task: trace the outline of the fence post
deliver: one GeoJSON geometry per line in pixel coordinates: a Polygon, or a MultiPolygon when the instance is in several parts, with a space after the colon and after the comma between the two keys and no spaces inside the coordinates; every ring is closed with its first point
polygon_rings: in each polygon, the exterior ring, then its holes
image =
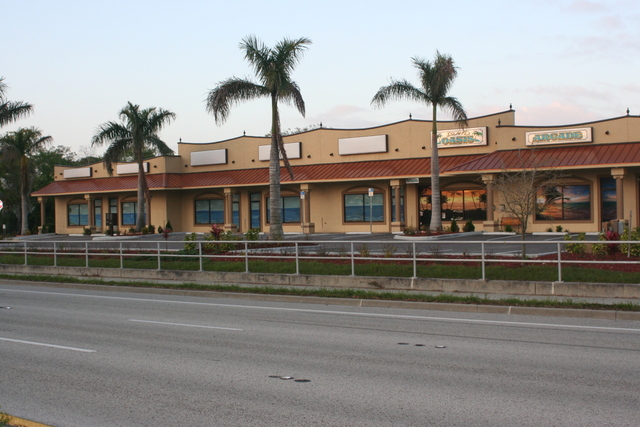
{"type": "Polygon", "coordinates": [[[54,261],[54,267],[57,267],[57,242],[53,242],[54,261]]]}
{"type": "Polygon", "coordinates": [[[157,242],[157,256],[158,270],[161,270],[161,265],[160,248],[160,242],[157,242]]]}
{"type": "Polygon", "coordinates": [[[482,271],[482,279],[483,281],[486,280],[486,275],[485,256],[485,241],[481,242],[481,255],[482,263],[481,261],[482,271]]]}
{"type": "Polygon", "coordinates": [[[122,242],[119,242],[119,246],[120,264],[120,269],[122,269],[124,268],[123,263],[123,251],[122,242]]]}
{"type": "Polygon", "coordinates": [[[89,267],[89,263],[88,246],[88,242],[85,242],[85,267],[87,268],[89,267]]]}
{"type": "Polygon", "coordinates": [[[351,261],[351,276],[355,276],[355,270],[354,251],[354,241],[350,242],[351,261]]]}
{"type": "Polygon", "coordinates": [[[413,267],[413,277],[414,279],[417,278],[417,261],[416,244],[414,240],[412,243],[413,267]]]}
{"type": "Polygon", "coordinates": [[[27,252],[27,242],[25,241],[23,242],[24,250],[24,265],[26,266],[28,265],[27,252]]]}
{"type": "Polygon", "coordinates": [[[557,253],[558,273],[558,282],[562,282],[562,278],[561,261],[561,242],[557,242],[557,253]]]}
{"type": "Polygon", "coordinates": [[[202,242],[200,241],[198,241],[199,257],[199,271],[203,271],[203,259],[202,254],[203,256],[202,247],[202,242]]]}
{"type": "Polygon", "coordinates": [[[245,273],[249,273],[249,265],[248,246],[248,242],[246,241],[244,242],[245,248],[245,273]]]}
{"type": "Polygon", "coordinates": [[[295,246],[295,260],[296,270],[295,274],[297,275],[301,274],[299,272],[299,249],[298,242],[296,241],[294,242],[295,246]]]}

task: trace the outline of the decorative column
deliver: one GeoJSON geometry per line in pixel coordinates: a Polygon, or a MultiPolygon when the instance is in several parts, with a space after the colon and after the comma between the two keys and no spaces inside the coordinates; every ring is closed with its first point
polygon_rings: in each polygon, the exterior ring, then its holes
{"type": "Polygon", "coordinates": [[[233,196],[236,192],[236,190],[232,188],[224,188],[224,229],[236,232],[238,225],[233,223],[233,196]]]}
{"type": "Polygon", "coordinates": [[[390,185],[393,196],[394,204],[393,202],[394,209],[394,213],[395,221],[391,221],[391,233],[402,233],[404,228],[405,222],[401,221],[402,215],[402,204],[401,191],[403,187],[403,180],[390,180],[390,185]]]}
{"type": "Polygon", "coordinates": [[[40,204],[40,225],[38,228],[38,234],[43,234],[45,230],[44,231],[45,225],[45,218],[46,214],[45,209],[45,203],[47,199],[46,197],[38,197],[37,199],[40,204]]]}
{"type": "Polygon", "coordinates": [[[94,199],[93,195],[87,194],[84,197],[87,203],[88,207],[88,224],[87,228],[89,228],[90,229],[92,233],[96,231],[95,220],[95,215],[94,202],[93,204],[94,199]]]}
{"type": "Polygon", "coordinates": [[[498,227],[498,223],[495,221],[494,210],[495,212],[494,199],[494,190],[493,185],[495,178],[495,174],[482,174],[482,180],[485,185],[486,191],[486,210],[487,216],[486,221],[483,222],[483,226],[484,230],[489,231],[497,231],[498,227]]]}
{"type": "Polygon", "coordinates": [[[615,180],[616,184],[616,215],[618,220],[622,220],[624,217],[624,180],[623,182],[625,172],[624,168],[611,168],[612,175],[615,180]]]}
{"type": "Polygon", "coordinates": [[[311,207],[310,200],[311,184],[300,184],[301,198],[301,216],[301,225],[303,233],[307,234],[311,234],[315,233],[315,224],[310,222],[311,214],[311,207]],[[304,195],[301,193],[304,192],[304,195]]]}

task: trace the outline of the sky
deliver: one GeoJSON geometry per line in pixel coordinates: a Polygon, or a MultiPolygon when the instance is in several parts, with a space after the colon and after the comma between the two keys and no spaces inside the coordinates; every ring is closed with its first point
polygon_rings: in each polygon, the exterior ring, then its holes
{"type": "Polygon", "coordinates": [[[564,126],[626,115],[627,107],[633,116],[640,113],[640,4],[635,0],[526,0],[378,1],[326,0],[322,2],[285,1],[155,0],[0,0],[0,76],[4,76],[9,100],[33,103],[34,115],[2,128],[0,134],[33,125],[54,138],[53,146],[67,146],[81,157],[88,154],[101,155],[105,147],[91,149],[91,139],[102,123],[119,120],[118,113],[129,101],[144,108],[157,107],[174,112],[177,117],[159,136],[176,152],[179,141],[200,143],[221,141],[243,135],[263,136],[270,131],[270,105],[267,99],[251,100],[233,107],[226,122],[218,125],[204,107],[207,93],[222,81],[233,76],[255,80],[239,46],[242,39],[252,34],[271,47],[284,38],[308,37],[313,42],[292,74],[307,105],[305,118],[292,106],[281,106],[282,129],[293,129],[321,124],[325,127],[354,129],[378,126],[409,118],[430,120],[431,111],[425,105],[409,101],[393,101],[381,108],[370,105],[376,91],[394,78],[420,85],[411,58],[433,59],[437,51],[452,56],[459,70],[449,94],[458,98],[471,118],[507,110],[513,104],[518,125],[564,126]]]}

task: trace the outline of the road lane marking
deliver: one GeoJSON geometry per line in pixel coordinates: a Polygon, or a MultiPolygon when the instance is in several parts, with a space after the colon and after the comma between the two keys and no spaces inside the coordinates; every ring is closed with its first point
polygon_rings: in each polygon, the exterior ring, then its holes
{"type": "Polygon", "coordinates": [[[20,290],[12,289],[0,288],[0,291],[10,291],[22,293],[36,293],[52,295],[116,300],[140,302],[169,303],[176,304],[218,307],[281,311],[322,314],[369,317],[376,317],[433,321],[444,321],[448,322],[488,324],[528,327],[563,328],[627,332],[640,333],[640,328],[599,327],[599,326],[534,323],[509,321],[454,318],[410,315],[394,314],[370,313],[351,312],[326,310],[301,309],[281,307],[253,306],[246,305],[226,304],[192,301],[185,301],[143,298],[123,297],[100,295],[77,294],[60,292],[20,290]]]}
{"type": "Polygon", "coordinates": [[[167,322],[158,321],[154,321],[134,319],[127,319],[132,322],[146,323],[166,325],[179,326],[192,327],[199,328],[216,329],[220,330],[239,331],[244,331],[243,329],[223,327],[219,327],[202,325],[187,324],[167,322]]]}
{"type": "Polygon", "coordinates": [[[0,337],[0,341],[4,341],[18,343],[33,345],[41,346],[60,349],[75,351],[89,353],[93,353],[98,351],[92,350],[72,347],[56,345],[52,344],[36,342],[21,340],[6,338],[0,337]]]}

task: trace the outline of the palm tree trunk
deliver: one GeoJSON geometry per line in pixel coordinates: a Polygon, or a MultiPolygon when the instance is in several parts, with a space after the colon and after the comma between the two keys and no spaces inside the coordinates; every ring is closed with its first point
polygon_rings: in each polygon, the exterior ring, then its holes
{"type": "Polygon", "coordinates": [[[28,166],[27,161],[25,156],[21,160],[21,177],[20,182],[21,204],[21,233],[19,234],[25,235],[29,232],[28,224],[28,193],[29,183],[28,166]]]}
{"type": "Polygon", "coordinates": [[[430,230],[435,231],[442,230],[441,199],[440,188],[439,165],[439,159],[437,141],[437,105],[433,104],[432,132],[431,139],[431,177],[432,199],[432,213],[430,225],[430,230]]]}
{"type": "Polygon", "coordinates": [[[281,209],[282,205],[280,187],[280,165],[278,141],[278,136],[280,135],[279,120],[279,116],[276,96],[272,93],[272,138],[270,150],[270,163],[269,168],[270,190],[270,213],[269,217],[270,225],[270,240],[282,240],[284,236],[282,225],[282,213],[281,209]]]}

